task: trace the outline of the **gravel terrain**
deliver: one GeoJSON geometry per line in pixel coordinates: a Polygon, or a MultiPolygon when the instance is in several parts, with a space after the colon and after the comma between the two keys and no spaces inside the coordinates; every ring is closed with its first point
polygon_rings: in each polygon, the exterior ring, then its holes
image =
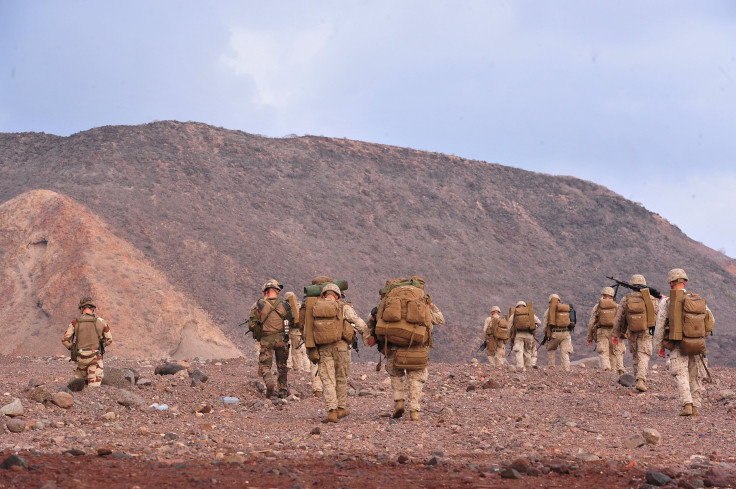
{"type": "Polygon", "coordinates": [[[284,400],[265,400],[254,359],[180,362],[185,368],[170,376],[153,373],[166,362],[105,359],[109,380],[117,369],[134,369],[139,384],[125,388],[107,385],[49,399],[69,383],[73,366],[63,357],[30,358],[0,356],[0,407],[4,411],[18,399],[23,411],[12,416],[0,415],[0,488],[109,487],[394,487],[646,487],[659,484],[674,487],[733,486],[736,482],[736,402],[733,369],[713,367],[714,384],[708,384],[700,417],[680,418],[674,382],[661,364],[654,364],[645,394],[619,384],[617,376],[577,365],[568,373],[543,368],[519,372],[477,364],[431,364],[420,422],[390,418],[392,403],[387,374],[370,363],[352,363],[348,404],[351,414],[336,424],[322,425],[323,401],[312,396],[308,373],[290,372],[291,396],[284,400]],[[224,404],[223,397],[238,397],[238,403],[224,404]],[[65,397],[73,406],[62,409],[65,397]]]}

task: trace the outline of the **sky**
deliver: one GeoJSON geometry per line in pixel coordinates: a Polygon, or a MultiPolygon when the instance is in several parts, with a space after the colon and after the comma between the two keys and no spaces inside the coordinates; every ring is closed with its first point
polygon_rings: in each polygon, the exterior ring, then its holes
{"type": "Polygon", "coordinates": [[[162,0],[90,1],[0,0],[0,132],[42,132],[64,136],[104,125],[135,125],[160,120],[194,121],[271,137],[314,135],[344,138],[436,152],[558,175],[570,175],[599,183],[663,216],[695,240],[736,258],[736,219],[729,216],[736,203],[736,2],[729,0],[577,0],[473,1],[465,0],[215,1],[162,0]]]}

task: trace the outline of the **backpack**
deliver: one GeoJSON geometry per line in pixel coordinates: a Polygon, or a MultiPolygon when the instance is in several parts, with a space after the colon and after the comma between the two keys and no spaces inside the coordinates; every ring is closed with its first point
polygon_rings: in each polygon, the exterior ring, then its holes
{"type": "Polygon", "coordinates": [[[428,345],[430,341],[431,314],[428,299],[423,290],[415,280],[392,283],[388,284],[381,292],[385,292],[378,307],[376,319],[376,335],[379,340],[398,346],[428,345]]]}
{"type": "Polygon", "coordinates": [[[558,328],[567,328],[572,324],[570,315],[571,307],[569,304],[564,304],[554,297],[550,304],[549,318],[550,326],[558,328]]]}
{"type": "Polygon", "coordinates": [[[648,328],[647,319],[647,310],[644,298],[640,293],[631,293],[627,295],[627,307],[626,316],[629,332],[639,332],[644,331],[648,328]]]}
{"type": "Polygon", "coordinates": [[[493,323],[495,323],[494,334],[495,338],[499,340],[509,340],[509,324],[507,319],[502,316],[492,318],[493,323]]]}
{"type": "Polygon", "coordinates": [[[617,306],[616,302],[612,299],[605,298],[607,299],[599,299],[598,320],[599,326],[604,327],[610,327],[614,326],[615,317],[617,310],[617,306]]]}
{"type": "Polygon", "coordinates": [[[517,331],[527,331],[535,329],[536,325],[533,316],[533,310],[531,307],[531,302],[528,302],[524,305],[516,306],[514,310],[514,320],[513,324],[517,331]]]}

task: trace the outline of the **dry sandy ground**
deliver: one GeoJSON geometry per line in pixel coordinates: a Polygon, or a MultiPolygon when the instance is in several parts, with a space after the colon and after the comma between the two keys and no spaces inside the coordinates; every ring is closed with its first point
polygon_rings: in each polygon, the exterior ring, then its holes
{"type": "Polygon", "coordinates": [[[0,408],[20,398],[26,430],[15,434],[4,427],[9,419],[0,415],[0,463],[17,453],[27,465],[0,470],[0,488],[17,487],[294,487],[641,487],[661,472],[672,478],[671,487],[733,486],[736,481],[736,398],[732,397],[736,382],[732,369],[712,368],[716,383],[708,384],[700,417],[681,418],[673,380],[658,363],[651,373],[646,394],[617,384],[617,376],[578,366],[568,373],[543,369],[520,372],[480,365],[432,364],[423,402],[423,419],[417,422],[390,419],[392,404],[387,374],[368,363],[352,364],[348,405],[352,413],[337,424],[322,425],[323,401],[312,396],[308,373],[290,373],[291,397],[284,401],[263,399],[253,359],[193,362],[177,375],[154,375],[154,368],[164,362],[140,362],[106,359],[106,367],[131,368],[151,384],[125,389],[106,386],[74,393],[74,405],[68,409],[27,399],[29,380],[34,379],[51,393],[68,384],[73,366],[63,358],[0,357],[0,408]],[[648,429],[661,433],[661,443],[626,448],[626,440],[648,429]],[[198,369],[207,374],[207,381],[192,387],[188,372],[198,369]],[[238,396],[238,404],[224,405],[222,397],[238,396]],[[152,403],[167,404],[167,410],[151,408],[152,403]]]}

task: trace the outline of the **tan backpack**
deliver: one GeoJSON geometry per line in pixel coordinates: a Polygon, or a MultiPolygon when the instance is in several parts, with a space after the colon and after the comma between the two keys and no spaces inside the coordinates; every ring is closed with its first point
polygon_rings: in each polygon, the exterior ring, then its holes
{"type": "Polygon", "coordinates": [[[509,340],[509,324],[507,319],[502,316],[492,317],[492,322],[495,323],[495,327],[493,329],[495,338],[499,340],[509,340]]]}
{"type": "Polygon", "coordinates": [[[550,326],[558,328],[566,328],[571,325],[570,314],[570,305],[562,303],[554,297],[550,303],[549,317],[550,326]]]}
{"type": "Polygon", "coordinates": [[[627,304],[626,319],[629,332],[639,332],[644,331],[648,328],[647,315],[647,309],[644,297],[637,292],[627,294],[627,304]]]}
{"type": "MultiPolygon", "coordinates": [[[[713,317],[707,309],[705,300],[699,294],[678,290],[672,290],[670,294],[669,317],[665,332],[667,339],[679,342],[681,352],[685,355],[697,355],[706,353],[705,335],[712,333],[713,325],[713,317]]],[[[675,343],[669,343],[664,345],[674,347],[675,343]]]]}
{"type": "Polygon", "coordinates": [[[614,326],[615,317],[617,310],[617,306],[616,302],[612,299],[605,298],[604,300],[603,298],[599,300],[598,317],[598,322],[599,326],[604,327],[610,327],[614,326]]]}
{"type": "Polygon", "coordinates": [[[381,300],[377,311],[375,332],[379,342],[387,342],[397,346],[428,345],[430,341],[431,313],[427,297],[423,289],[407,282],[402,282],[390,285],[381,300]]]}
{"type": "Polygon", "coordinates": [[[529,331],[536,328],[533,311],[530,301],[523,305],[516,306],[514,310],[514,320],[513,324],[517,331],[529,331]]]}

